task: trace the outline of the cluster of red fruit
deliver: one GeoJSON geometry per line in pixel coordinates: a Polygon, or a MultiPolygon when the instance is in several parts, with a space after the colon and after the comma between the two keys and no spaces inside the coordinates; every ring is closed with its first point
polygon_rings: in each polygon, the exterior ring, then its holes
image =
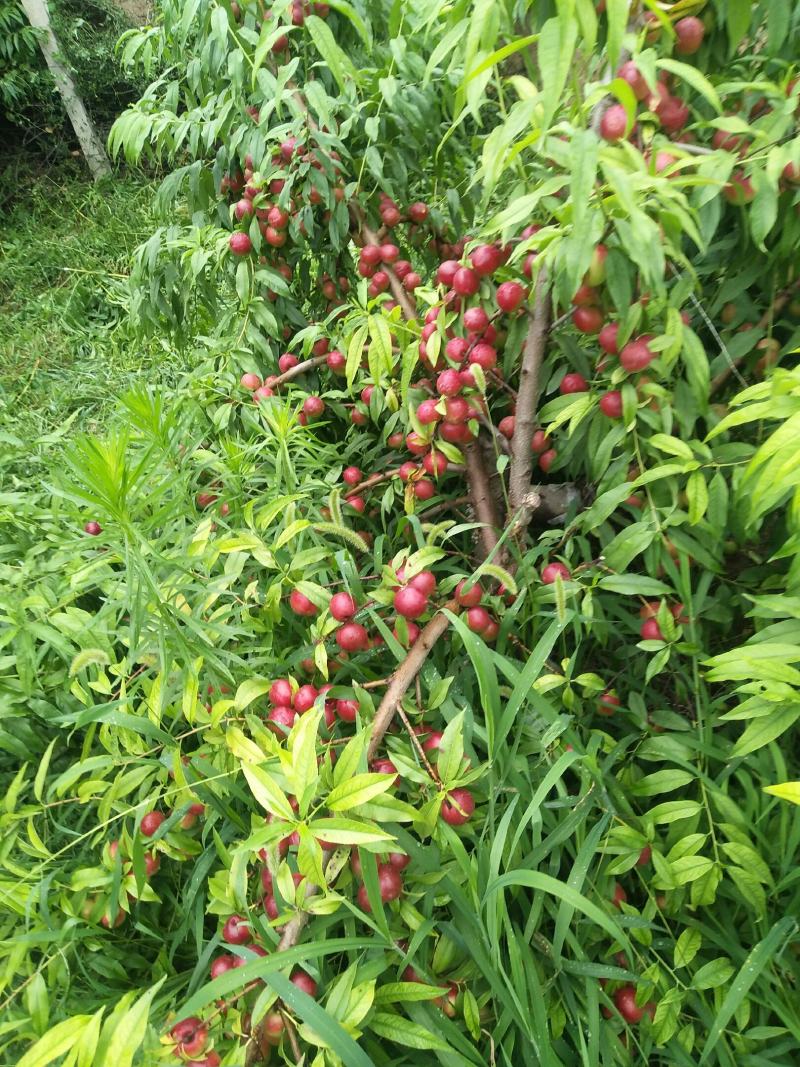
{"type": "MultiPolygon", "coordinates": [[[[302,27],[307,17],[312,14],[324,19],[330,15],[330,7],[329,3],[306,0],[292,0],[290,11],[290,21],[293,26],[302,27]]],[[[246,0],[232,0],[230,7],[231,14],[234,20],[241,21],[253,5],[246,0]]],[[[287,61],[290,43],[289,34],[281,34],[272,45],[272,53],[277,54],[283,54],[282,58],[287,61]]],[[[260,20],[267,21],[273,19],[273,11],[265,7],[263,0],[258,0],[256,7],[256,15],[255,30],[260,29],[260,20]]]]}
{"type": "MultiPolygon", "coordinates": [[[[287,137],[271,157],[272,177],[267,180],[257,174],[252,156],[246,156],[243,173],[222,178],[220,190],[222,194],[242,192],[242,196],[233,206],[233,216],[245,228],[232,232],[229,241],[231,252],[236,256],[248,256],[253,250],[251,221],[255,218],[263,244],[274,250],[283,248],[290,239],[295,242],[308,236],[305,223],[298,210],[297,195],[304,204],[314,207],[324,206],[323,194],[309,176],[310,169],[324,172],[325,168],[315,147],[307,148],[294,137],[287,137]],[[289,230],[293,218],[299,219],[296,228],[289,230]],[[288,183],[294,196],[283,194],[288,183]]],[[[341,171],[341,163],[337,152],[330,150],[325,152],[325,158],[334,172],[341,171]]],[[[288,282],[292,280],[292,270],[284,260],[276,259],[273,264],[288,282]]],[[[344,201],[345,193],[343,179],[338,177],[332,189],[334,201],[344,201]]],[[[323,223],[329,220],[330,212],[326,206],[322,216],[323,223]]],[[[271,300],[277,299],[277,294],[271,290],[268,294],[271,300]]],[[[253,112],[254,121],[258,122],[258,114],[253,112]]],[[[262,262],[267,263],[267,258],[262,256],[262,262]]]]}

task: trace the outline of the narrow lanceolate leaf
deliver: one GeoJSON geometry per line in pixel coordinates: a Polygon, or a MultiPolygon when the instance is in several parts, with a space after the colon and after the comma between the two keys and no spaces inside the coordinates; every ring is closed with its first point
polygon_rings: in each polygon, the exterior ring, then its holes
{"type": "Polygon", "coordinates": [[[775,796],[792,803],[800,805],[800,782],[795,781],[769,786],[762,787],[765,792],[775,796]]]}
{"type": "Polygon", "coordinates": [[[90,1015],[78,1015],[59,1023],[41,1037],[22,1057],[18,1062],[18,1067],[44,1067],[62,1057],[77,1044],[92,1018],[90,1015]]]}
{"type": "Polygon", "coordinates": [[[284,792],[270,774],[261,768],[243,763],[242,770],[253,794],[260,805],[272,814],[286,820],[293,821],[295,817],[294,813],[284,792]]]}
{"type": "Polygon", "coordinates": [[[328,796],[326,802],[327,807],[333,811],[345,811],[367,803],[389,790],[394,783],[394,776],[390,775],[366,773],[357,775],[335,787],[328,796]]]}

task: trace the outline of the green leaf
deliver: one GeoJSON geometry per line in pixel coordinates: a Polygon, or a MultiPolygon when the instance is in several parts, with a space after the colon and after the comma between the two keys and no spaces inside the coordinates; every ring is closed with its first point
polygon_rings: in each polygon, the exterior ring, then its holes
{"type": "Polygon", "coordinates": [[[708,507],[709,499],[708,487],[703,472],[698,470],[691,473],[688,479],[686,489],[689,506],[688,511],[690,524],[694,525],[701,521],[705,514],[708,507]]]}
{"type": "Polygon", "coordinates": [[[795,804],[800,805],[800,781],[786,782],[785,783],[762,787],[764,792],[795,804]]]}
{"type": "Polygon", "coordinates": [[[597,584],[598,588],[623,595],[638,596],[651,596],[655,597],[672,595],[672,589],[667,585],[659,580],[639,575],[632,574],[628,575],[611,575],[601,578],[597,584]]]}
{"type": "Polygon", "coordinates": [[[450,1050],[448,1044],[430,1030],[399,1015],[386,1012],[377,1012],[369,1019],[370,1030],[379,1036],[408,1048],[437,1050],[445,1052],[450,1050]]]}
{"type": "Polygon", "coordinates": [[[136,1000],[115,1027],[106,1047],[104,1055],[96,1067],[131,1067],[134,1056],[146,1033],[151,1003],[155,995],[166,979],[165,975],[152,987],[136,1000]]]}
{"type": "Polygon", "coordinates": [[[238,711],[243,710],[251,704],[255,699],[268,693],[272,683],[266,679],[250,678],[240,684],[237,690],[234,700],[234,705],[238,711]]]}
{"type": "Polygon", "coordinates": [[[18,1062],[17,1067],[43,1067],[62,1057],[77,1044],[84,1030],[92,1020],[93,1016],[87,1015],[78,1015],[63,1021],[46,1032],[21,1058],[18,1062]]]}
{"type": "Polygon", "coordinates": [[[615,70],[620,56],[622,41],[626,28],[629,15],[630,0],[606,0],[607,38],[606,50],[608,63],[611,69],[615,70]]]}
{"type": "Polygon", "coordinates": [[[347,18],[352,24],[356,30],[364,44],[368,49],[372,47],[372,28],[370,24],[364,22],[361,16],[347,0],[328,0],[329,6],[347,18]]]}
{"type": "Polygon", "coordinates": [[[692,986],[699,990],[717,988],[727,982],[734,972],[735,968],[729,959],[722,956],[706,964],[697,971],[692,980],[692,986]]]}
{"type": "Polygon", "coordinates": [[[258,803],[270,813],[288,821],[294,822],[295,815],[285,794],[271,775],[261,767],[241,763],[242,770],[252,792],[258,803]]]}
{"type": "Polygon", "coordinates": [[[559,104],[572,64],[578,31],[577,21],[572,18],[552,18],[547,20],[542,28],[537,50],[537,58],[542,80],[542,100],[543,108],[542,129],[547,130],[559,104]]]}
{"type": "Polygon", "coordinates": [[[363,347],[369,332],[369,328],[366,324],[359,327],[354,333],[348,346],[346,362],[346,377],[348,388],[352,387],[356,375],[361,364],[363,353],[363,347]]]}
{"type": "Polygon", "coordinates": [[[699,930],[691,928],[684,929],[675,944],[673,956],[675,969],[682,967],[688,966],[699,950],[702,944],[702,936],[699,930]]]}
{"type": "Polygon", "coordinates": [[[656,537],[657,531],[652,525],[646,522],[634,523],[620,531],[605,548],[604,553],[605,562],[613,571],[624,571],[634,558],[645,550],[656,537]]]}
{"type": "Polygon", "coordinates": [[[664,69],[686,82],[693,88],[718,112],[722,111],[721,101],[715,89],[697,67],[667,57],[663,57],[656,60],[657,68],[664,69]]]}
{"type": "Polygon", "coordinates": [[[358,83],[359,79],[358,74],[351,60],[337,43],[333,33],[325,21],[315,15],[305,17],[304,27],[309,33],[315,46],[333,75],[342,93],[346,93],[348,79],[358,83]]]}
{"type": "Polygon", "coordinates": [[[345,811],[369,802],[387,791],[394,783],[394,775],[363,773],[358,774],[336,786],[327,797],[326,804],[331,811],[345,811]]]}
{"type": "Polygon", "coordinates": [[[783,942],[787,941],[797,931],[797,919],[788,915],[776,923],[767,935],[749,954],[743,963],[724,999],[709,1032],[699,1060],[699,1065],[705,1063],[719,1040],[723,1032],[763,970],[777,953],[783,942]]]}
{"type": "Polygon", "coordinates": [[[729,54],[733,56],[743,38],[749,29],[753,11],[753,5],[751,0],[727,0],[726,9],[726,19],[729,41],[729,54]]]}
{"type": "Polygon", "coordinates": [[[777,708],[769,715],[758,718],[749,723],[742,735],[738,738],[731,751],[731,757],[743,757],[770,743],[793,726],[800,716],[800,708],[796,705],[790,705],[782,708],[777,708]]]}

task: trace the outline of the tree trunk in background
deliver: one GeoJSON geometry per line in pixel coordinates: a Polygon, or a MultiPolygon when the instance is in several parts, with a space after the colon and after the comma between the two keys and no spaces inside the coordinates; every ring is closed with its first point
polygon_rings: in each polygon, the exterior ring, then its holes
{"type": "Polygon", "coordinates": [[[44,30],[40,43],[42,52],[62,98],[67,113],[75,131],[85,158],[95,181],[110,174],[111,168],[104,146],[78,93],[74,82],[69,72],[58,59],[59,51],[58,42],[51,28],[46,0],[21,0],[21,4],[32,26],[44,30]]]}

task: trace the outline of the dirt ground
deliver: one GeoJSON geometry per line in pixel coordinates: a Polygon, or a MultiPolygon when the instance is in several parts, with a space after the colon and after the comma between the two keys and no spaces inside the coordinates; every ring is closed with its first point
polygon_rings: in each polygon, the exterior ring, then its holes
{"type": "Polygon", "coordinates": [[[125,13],[134,24],[144,25],[149,21],[152,11],[152,3],[148,0],[116,0],[117,4],[125,13]]]}

